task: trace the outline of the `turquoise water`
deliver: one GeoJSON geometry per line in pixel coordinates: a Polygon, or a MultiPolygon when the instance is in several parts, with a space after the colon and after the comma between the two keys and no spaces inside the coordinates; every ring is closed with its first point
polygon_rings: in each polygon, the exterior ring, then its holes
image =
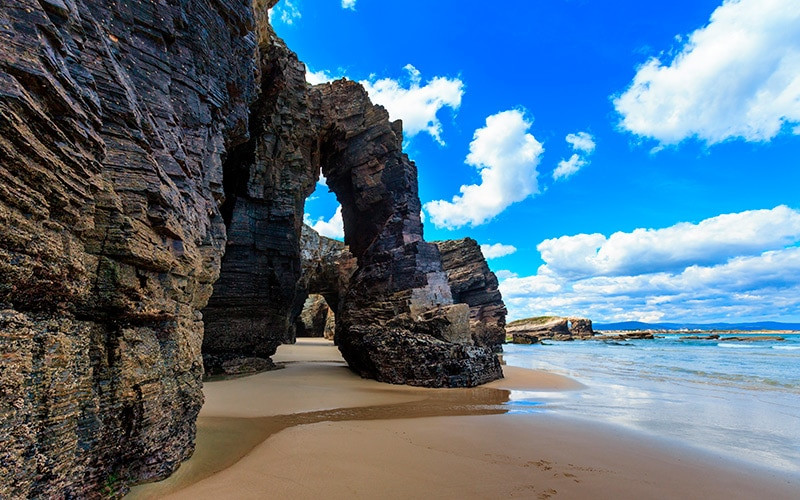
{"type": "Polygon", "coordinates": [[[547,370],[574,378],[586,385],[586,390],[567,393],[512,391],[510,404],[512,412],[554,411],[614,423],[769,467],[800,473],[800,335],[780,335],[787,340],[746,343],[679,339],[680,335],[666,335],[656,340],[631,340],[622,345],[594,341],[552,342],[548,345],[505,345],[504,361],[508,365],[547,370]]]}

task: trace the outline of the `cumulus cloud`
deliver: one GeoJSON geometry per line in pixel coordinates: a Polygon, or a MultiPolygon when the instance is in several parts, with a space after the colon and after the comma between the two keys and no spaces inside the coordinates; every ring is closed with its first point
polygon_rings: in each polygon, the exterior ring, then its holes
{"type": "Polygon", "coordinates": [[[545,264],[532,277],[509,277],[502,282],[500,288],[512,319],[543,314],[585,315],[599,321],[656,321],[660,319],[693,321],[754,320],[769,318],[797,318],[800,300],[800,211],[780,206],[770,210],[756,210],[713,217],[696,224],[682,223],[663,229],[637,229],[628,233],[616,233],[610,237],[599,234],[569,236],[547,240],[538,246],[545,264]]]}
{"type": "Polygon", "coordinates": [[[510,255],[516,252],[517,248],[513,246],[499,243],[493,244],[481,244],[480,248],[484,258],[488,260],[505,256],[510,255]]]}
{"type": "Polygon", "coordinates": [[[341,4],[342,8],[346,9],[355,10],[356,0],[341,0],[341,4]]]}
{"type": "Polygon", "coordinates": [[[465,185],[460,186],[460,195],[455,195],[451,201],[439,200],[426,203],[424,207],[435,227],[457,228],[468,224],[476,226],[487,222],[511,205],[539,192],[537,167],[544,150],[543,146],[529,131],[532,125],[522,111],[514,109],[498,113],[487,117],[485,126],[475,131],[466,163],[477,168],[481,178],[481,184],[465,185]]]}
{"type": "Polygon", "coordinates": [[[339,206],[332,217],[327,221],[321,217],[315,221],[310,218],[309,214],[304,214],[304,222],[310,226],[321,235],[331,238],[342,240],[344,237],[344,230],[341,205],[339,206]]]}
{"type": "Polygon", "coordinates": [[[495,275],[498,280],[501,281],[511,278],[514,278],[518,277],[518,274],[513,272],[509,270],[499,270],[494,272],[495,275]]]}
{"type": "Polygon", "coordinates": [[[560,161],[553,173],[553,179],[556,180],[567,178],[579,171],[579,170],[588,163],[576,153],[572,155],[569,159],[560,161]]]}
{"type": "Polygon", "coordinates": [[[307,67],[305,76],[308,83],[315,85],[330,82],[342,77],[333,76],[329,71],[325,70],[316,71],[312,71],[307,67]]]}
{"type": "Polygon", "coordinates": [[[565,139],[567,143],[569,143],[575,151],[578,151],[583,153],[590,154],[594,152],[596,145],[593,136],[586,132],[579,132],[574,134],[568,134],[565,139]]]}
{"type": "MultiPolygon", "coordinates": [[[[800,123],[800,2],[793,0],[727,0],[712,13],[708,24],[689,35],[679,53],[668,64],[657,58],[652,58],[639,67],[629,88],[614,100],[614,105],[621,118],[621,127],[639,136],[656,139],[662,144],[674,144],[693,136],[712,145],[730,138],[742,138],[748,141],[769,141],[785,126],[800,123]]],[[[800,127],[794,127],[791,133],[800,134],[800,127]]]]}
{"type": "Polygon", "coordinates": [[[590,276],[634,274],[674,269],[693,264],[715,264],[736,256],[757,254],[766,250],[780,248],[791,242],[800,240],[800,212],[782,205],[770,210],[756,210],[716,216],[694,224],[685,222],[663,229],[637,229],[629,233],[617,232],[608,237],[601,234],[582,234],[545,240],[537,246],[548,267],[561,274],[590,276]]]}
{"type": "Polygon", "coordinates": [[[594,152],[596,145],[593,136],[586,132],[579,132],[575,134],[568,134],[565,139],[571,146],[575,152],[569,159],[560,161],[557,167],[552,174],[554,180],[565,179],[571,176],[588,164],[587,158],[594,152]]]}
{"type": "Polygon", "coordinates": [[[285,0],[269,10],[268,15],[270,22],[272,22],[276,14],[283,24],[292,25],[297,20],[301,18],[301,13],[295,2],[291,0],[285,0]]]}
{"type": "Polygon", "coordinates": [[[420,71],[410,64],[403,68],[409,74],[407,78],[396,80],[388,78],[361,81],[373,102],[386,108],[392,120],[402,119],[405,137],[410,138],[422,132],[426,132],[439,143],[443,144],[441,123],[437,115],[442,108],[449,108],[454,111],[459,109],[464,91],[464,84],[459,78],[435,77],[423,85],[420,71]]]}

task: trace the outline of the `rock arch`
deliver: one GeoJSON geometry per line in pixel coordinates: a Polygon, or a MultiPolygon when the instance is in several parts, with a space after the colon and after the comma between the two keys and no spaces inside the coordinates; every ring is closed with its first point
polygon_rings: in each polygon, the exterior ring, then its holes
{"type": "Polygon", "coordinates": [[[300,244],[303,204],[321,173],[341,204],[346,243],[357,264],[344,294],[328,291],[337,314],[337,344],[352,369],[364,376],[390,382],[434,386],[472,386],[503,376],[498,361],[490,349],[474,345],[469,334],[469,307],[456,307],[437,246],[423,240],[416,166],[402,151],[402,123],[390,121],[386,109],[372,104],[362,86],[347,79],[312,87],[304,82],[304,65],[273,35],[263,50],[261,92],[250,121],[250,140],[229,156],[224,169],[225,203],[223,212],[229,233],[219,281],[204,313],[206,326],[203,350],[207,370],[214,371],[238,357],[268,358],[281,342],[293,340],[295,320],[309,291],[303,277],[300,244]]]}

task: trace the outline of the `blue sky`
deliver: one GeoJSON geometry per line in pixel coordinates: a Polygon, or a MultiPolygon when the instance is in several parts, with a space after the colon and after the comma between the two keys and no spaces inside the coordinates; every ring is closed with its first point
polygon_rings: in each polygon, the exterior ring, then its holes
{"type": "MultiPolygon", "coordinates": [[[[473,237],[481,244],[500,282],[510,319],[543,314],[582,315],[598,321],[800,321],[800,3],[795,0],[590,1],[586,0],[512,1],[490,4],[467,1],[283,0],[270,13],[276,31],[307,65],[311,84],[342,76],[364,83],[372,99],[404,122],[406,152],[417,164],[427,240],[473,237]]],[[[335,237],[342,229],[335,198],[321,186],[307,202],[308,220],[322,232],[335,237]]]]}

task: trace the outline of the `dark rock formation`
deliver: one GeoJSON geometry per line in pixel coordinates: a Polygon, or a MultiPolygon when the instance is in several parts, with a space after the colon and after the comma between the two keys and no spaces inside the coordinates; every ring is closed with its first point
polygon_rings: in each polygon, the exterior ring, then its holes
{"type": "Polygon", "coordinates": [[[519,320],[509,323],[506,327],[506,332],[512,336],[512,342],[518,344],[535,344],[545,340],[566,341],[591,339],[596,334],[592,329],[592,323],[590,319],[570,317],[571,318],[544,316],[519,320]]]}
{"type": "Polygon", "coordinates": [[[488,347],[495,351],[501,351],[505,338],[506,309],[499,291],[497,278],[489,268],[477,242],[469,237],[461,240],[452,240],[435,242],[441,254],[443,267],[447,275],[454,302],[467,304],[470,308],[469,318],[471,335],[475,345],[488,347]]]}
{"type": "MultiPolygon", "coordinates": [[[[314,88],[320,92],[325,126],[322,141],[320,163],[328,184],[342,206],[346,243],[358,262],[358,267],[351,279],[346,296],[337,311],[336,342],[351,368],[363,376],[387,382],[420,385],[475,385],[501,376],[499,362],[490,349],[435,340],[416,328],[387,328],[387,323],[399,315],[408,314],[413,320],[433,309],[454,304],[437,246],[423,241],[416,167],[402,151],[402,131],[400,122],[390,123],[385,109],[370,102],[364,89],[354,82],[338,81],[314,88]],[[448,358],[448,378],[424,371],[420,365],[441,363],[448,358]],[[380,331],[386,332],[386,343],[381,338],[380,331]]],[[[462,320],[455,320],[456,309],[447,313],[449,324],[466,324],[467,309],[461,309],[462,320]]],[[[435,365],[426,368],[438,372],[443,368],[435,365]]]]}
{"type": "Polygon", "coordinates": [[[592,327],[592,322],[590,319],[582,318],[568,318],[569,324],[569,330],[572,336],[577,337],[592,337],[595,333],[592,327]]]}
{"type": "Polygon", "coordinates": [[[203,348],[207,371],[214,372],[222,363],[241,357],[270,357],[280,343],[294,339],[292,310],[297,314],[305,298],[297,285],[301,275],[300,240],[304,201],[313,191],[319,173],[317,117],[305,83],[305,67],[270,29],[265,28],[261,35],[261,95],[252,107],[250,121],[250,140],[238,146],[227,158],[223,170],[225,198],[221,211],[227,227],[228,239],[219,278],[207,307],[203,311],[206,326],[203,348]]]}
{"type": "MultiPolygon", "coordinates": [[[[333,320],[333,313],[325,299],[322,295],[312,294],[306,300],[303,309],[297,321],[296,333],[297,337],[326,337],[326,330],[329,322],[333,320]]],[[[332,340],[333,334],[333,330],[328,335],[332,340]]]]}
{"type": "Polygon", "coordinates": [[[496,357],[483,347],[446,342],[438,339],[435,334],[438,325],[427,326],[422,322],[414,322],[416,330],[380,325],[373,326],[365,325],[351,326],[349,341],[352,355],[358,358],[348,362],[353,366],[375,378],[392,383],[402,383],[432,387],[470,387],[488,382],[502,377],[502,370],[496,357]]]}
{"type": "Polygon", "coordinates": [[[341,301],[347,290],[350,280],[357,266],[356,258],[349,251],[348,247],[342,242],[322,236],[305,224],[302,229],[301,246],[301,255],[302,274],[300,286],[310,294],[317,294],[322,295],[329,306],[333,311],[337,311],[341,301]]]}
{"type": "Polygon", "coordinates": [[[196,416],[202,402],[200,343],[204,332],[201,314],[218,275],[226,232],[218,206],[223,196],[223,157],[248,137],[248,107],[256,97],[256,48],[252,10],[247,0],[171,0],[106,2],[85,0],[4,0],[0,10],[0,234],[0,353],[0,498],[114,496],[124,492],[129,482],[165,477],[192,453],[196,416]]]}
{"type": "MultiPolygon", "coordinates": [[[[295,320],[309,291],[323,294],[337,314],[337,343],[350,366],[361,375],[393,382],[427,383],[383,376],[376,363],[362,364],[371,349],[351,327],[362,325],[382,325],[399,315],[408,314],[414,320],[426,311],[454,303],[437,247],[423,240],[416,167],[402,151],[402,124],[390,122],[384,108],[372,104],[362,86],[347,79],[310,88],[303,80],[304,68],[282,42],[267,31],[261,42],[261,53],[271,55],[263,67],[262,92],[250,122],[251,137],[227,162],[224,171],[239,183],[225,182],[227,201],[223,210],[230,238],[217,289],[205,312],[207,326],[203,349],[208,368],[220,365],[217,361],[252,355],[269,357],[280,342],[293,341],[295,320]],[[341,204],[348,255],[340,245],[307,232],[302,259],[299,242],[303,199],[310,194],[320,170],[341,204]],[[330,261],[332,256],[345,266],[338,268],[329,264],[314,267],[313,262],[330,261]]],[[[472,363],[463,365],[465,370],[475,370],[483,359],[485,373],[499,374],[499,362],[489,350],[475,349],[472,363]]],[[[447,313],[451,333],[457,325],[467,325],[466,310],[457,308],[447,313]],[[455,319],[455,311],[461,311],[465,318],[455,319]]],[[[426,362],[409,356],[384,359],[384,363],[411,364],[426,362]]],[[[410,328],[406,332],[408,345],[417,342],[418,332],[410,328]]],[[[386,366],[392,373],[414,373],[409,370],[386,366]]],[[[481,380],[482,376],[469,376],[454,380],[481,380]]]]}
{"type": "Polygon", "coordinates": [[[455,306],[437,247],[423,241],[415,166],[401,151],[402,131],[359,85],[345,80],[311,88],[304,80],[304,67],[271,30],[265,12],[274,0],[246,0],[117,0],[7,0],[0,6],[0,337],[0,498],[120,496],[130,483],[165,477],[193,452],[196,416],[201,405],[202,347],[211,370],[240,372],[266,368],[277,343],[294,338],[293,327],[313,278],[304,281],[300,245],[303,205],[322,169],[343,207],[346,241],[353,256],[341,255],[344,265],[321,291],[340,314],[336,334],[345,358],[358,373],[390,382],[440,386],[473,385],[501,376],[500,365],[488,348],[464,344],[468,310],[455,306]],[[389,321],[405,314],[405,324],[392,326],[389,321]]]}

